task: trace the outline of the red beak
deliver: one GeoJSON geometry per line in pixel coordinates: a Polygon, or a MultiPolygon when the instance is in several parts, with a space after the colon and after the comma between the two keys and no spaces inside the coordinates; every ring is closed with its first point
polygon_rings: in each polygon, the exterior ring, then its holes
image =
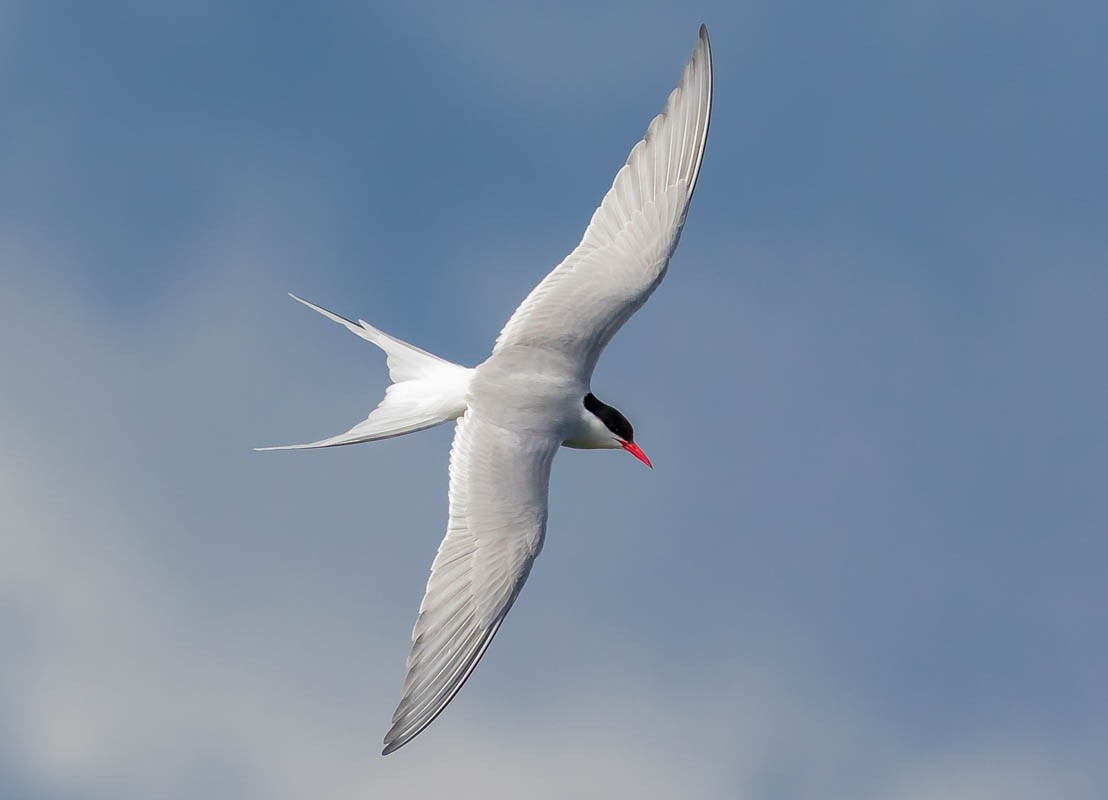
{"type": "Polygon", "coordinates": [[[638,445],[633,442],[623,442],[621,445],[623,449],[632,455],[647,466],[647,467],[652,469],[652,464],[650,460],[638,445]]]}

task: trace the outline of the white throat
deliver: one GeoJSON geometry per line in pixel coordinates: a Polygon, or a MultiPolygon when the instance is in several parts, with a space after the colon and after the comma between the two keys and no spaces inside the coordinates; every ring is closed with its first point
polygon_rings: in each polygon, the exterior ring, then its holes
{"type": "Polygon", "coordinates": [[[571,426],[561,446],[577,449],[617,449],[622,447],[621,442],[596,415],[587,410],[582,405],[578,419],[571,426]]]}

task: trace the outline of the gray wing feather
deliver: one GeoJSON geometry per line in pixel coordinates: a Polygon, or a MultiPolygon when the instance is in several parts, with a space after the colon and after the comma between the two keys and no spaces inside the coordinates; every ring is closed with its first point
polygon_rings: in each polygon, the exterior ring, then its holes
{"type": "Polygon", "coordinates": [[[702,162],[709,125],[712,93],[712,69],[710,45],[705,26],[701,26],[699,38],[677,88],[670,95],[664,111],[651,122],[643,140],[636,144],[593,217],[578,247],[529,294],[502,330],[493,352],[515,345],[557,349],[583,365],[586,379],[592,372],[599,354],[626,320],[643,305],[660,282],[677,245],[702,162]]]}
{"type": "Polygon", "coordinates": [[[547,518],[547,495],[551,462],[560,443],[555,439],[517,433],[483,420],[472,409],[458,422],[450,459],[450,517],[447,533],[435,558],[415,628],[401,700],[393,716],[393,724],[385,738],[384,754],[391,753],[411,740],[437,717],[461,688],[485,652],[518,595],[542,546],[547,518]]]}

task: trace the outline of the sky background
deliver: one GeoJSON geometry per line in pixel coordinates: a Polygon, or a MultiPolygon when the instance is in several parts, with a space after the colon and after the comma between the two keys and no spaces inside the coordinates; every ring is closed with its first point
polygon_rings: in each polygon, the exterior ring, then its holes
{"type": "Polygon", "coordinates": [[[1102,3],[816,2],[467,4],[139,2],[0,4],[0,792],[6,800],[183,800],[187,798],[572,797],[943,800],[1103,798],[1108,784],[1108,312],[1107,12],[1102,3]],[[707,154],[685,233],[665,284],[602,357],[592,387],[631,418],[654,472],[619,453],[562,452],[554,468],[547,547],[495,644],[447,713],[409,746],[384,760],[377,753],[399,693],[411,626],[445,522],[448,427],[371,445],[308,453],[253,453],[252,446],[321,439],[362,419],[388,383],[381,353],[284,297],[289,290],[461,363],[476,365],[525,293],[574,246],[610,180],[678,78],[703,20],[713,36],[717,89],[707,154]]]}

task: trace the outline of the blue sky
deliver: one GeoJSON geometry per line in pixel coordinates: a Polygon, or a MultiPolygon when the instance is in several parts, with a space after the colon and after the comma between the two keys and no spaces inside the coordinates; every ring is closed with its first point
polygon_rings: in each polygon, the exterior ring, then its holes
{"type": "Polygon", "coordinates": [[[816,798],[1096,798],[1108,782],[1108,580],[1108,371],[1108,264],[1104,9],[1092,3],[721,3],[569,4],[541,11],[507,3],[378,8],[356,3],[187,3],[43,4],[0,2],[0,368],[7,379],[0,403],[0,787],[15,800],[428,796],[816,798]],[[699,188],[667,282],[604,354],[592,386],[631,419],[655,472],[617,453],[562,452],[554,468],[547,547],[495,645],[452,707],[421,737],[388,760],[376,755],[400,686],[411,626],[444,522],[448,429],[335,452],[257,454],[252,446],[321,438],[362,419],[388,381],[381,354],[284,297],[289,290],[462,363],[477,364],[525,292],[572,248],[619,165],[676,82],[702,20],[711,28],[717,74],[713,125],[699,188]]]}

